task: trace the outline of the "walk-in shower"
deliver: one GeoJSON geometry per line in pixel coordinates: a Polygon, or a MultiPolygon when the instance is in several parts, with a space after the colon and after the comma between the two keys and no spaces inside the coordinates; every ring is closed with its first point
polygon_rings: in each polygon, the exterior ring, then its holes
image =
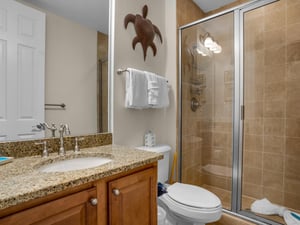
{"type": "Polygon", "coordinates": [[[180,58],[179,79],[180,83],[179,126],[181,164],[180,169],[182,182],[202,186],[218,195],[222,202],[225,211],[268,224],[284,224],[284,220],[279,216],[265,216],[252,213],[249,206],[257,199],[267,198],[273,203],[284,206],[299,213],[300,209],[300,27],[300,2],[291,0],[261,0],[251,2],[181,27],[179,31],[179,52],[180,58]],[[208,35],[221,47],[221,51],[213,52],[204,42],[208,35]]]}

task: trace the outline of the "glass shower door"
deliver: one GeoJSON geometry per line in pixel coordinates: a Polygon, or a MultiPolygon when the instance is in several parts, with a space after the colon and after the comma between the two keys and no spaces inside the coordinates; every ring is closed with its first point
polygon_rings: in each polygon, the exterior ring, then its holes
{"type": "Polygon", "coordinates": [[[182,83],[182,105],[181,109],[182,121],[181,125],[182,129],[181,168],[182,182],[193,184],[204,187],[217,195],[221,200],[224,208],[231,209],[232,157],[232,118],[233,100],[234,72],[234,46],[233,39],[234,35],[233,24],[233,12],[208,20],[182,30],[182,67],[181,71],[182,83]],[[218,51],[214,52],[205,47],[205,42],[209,36],[222,47],[221,52],[218,51]]]}
{"type": "MultiPolygon", "coordinates": [[[[300,9],[300,1],[279,1],[262,7],[245,11],[243,24],[244,30],[244,47],[243,51],[244,59],[244,105],[245,109],[243,139],[242,210],[249,211],[251,205],[255,200],[266,198],[272,203],[277,204],[298,212],[300,211],[300,184],[299,167],[300,153],[299,149],[300,143],[300,38],[300,14],[295,12],[300,9]]],[[[276,216],[262,216],[277,222],[284,223],[283,217],[276,216]]]]}

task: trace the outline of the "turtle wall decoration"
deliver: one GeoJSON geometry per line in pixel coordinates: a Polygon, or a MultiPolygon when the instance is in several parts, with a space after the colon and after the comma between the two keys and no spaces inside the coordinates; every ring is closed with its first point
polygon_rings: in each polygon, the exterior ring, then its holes
{"type": "Polygon", "coordinates": [[[157,52],[156,44],[153,42],[156,34],[157,35],[162,43],[163,43],[161,33],[157,26],[154,25],[150,20],[146,18],[148,13],[148,6],[144,4],[142,11],[143,15],[136,14],[136,15],[131,14],[127,14],[125,18],[124,19],[124,25],[126,30],[129,23],[133,23],[136,33],[136,38],[135,36],[132,42],[132,46],[134,50],[137,43],[139,43],[142,45],[144,57],[144,61],[145,61],[148,47],[151,47],[153,51],[153,55],[155,56],[157,52]]]}

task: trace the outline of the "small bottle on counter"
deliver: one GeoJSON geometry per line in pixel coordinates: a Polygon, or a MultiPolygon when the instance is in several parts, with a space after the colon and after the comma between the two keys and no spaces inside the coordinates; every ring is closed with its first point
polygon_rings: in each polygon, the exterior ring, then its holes
{"type": "Polygon", "coordinates": [[[146,132],[144,136],[144,145],[150,147],[152,147],[156,145],[156,138],[154,133],[150,130],[146,132]]]}

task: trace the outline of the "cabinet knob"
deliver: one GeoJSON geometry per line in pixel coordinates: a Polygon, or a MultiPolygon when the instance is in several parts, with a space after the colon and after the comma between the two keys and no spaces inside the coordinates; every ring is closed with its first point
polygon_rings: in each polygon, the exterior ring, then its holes
{"type": "Polygon", "coordinates": [[[99,203],[98,202],[97,198],[91,198],[90,201],[91,205],[95,206],[99,203]]]}
{"type": "Polygon", "coordinates": [[[120,194],[120,193],[119,189],[113,189],[112,191],[115,196],[121,195],[120,194]]]}

